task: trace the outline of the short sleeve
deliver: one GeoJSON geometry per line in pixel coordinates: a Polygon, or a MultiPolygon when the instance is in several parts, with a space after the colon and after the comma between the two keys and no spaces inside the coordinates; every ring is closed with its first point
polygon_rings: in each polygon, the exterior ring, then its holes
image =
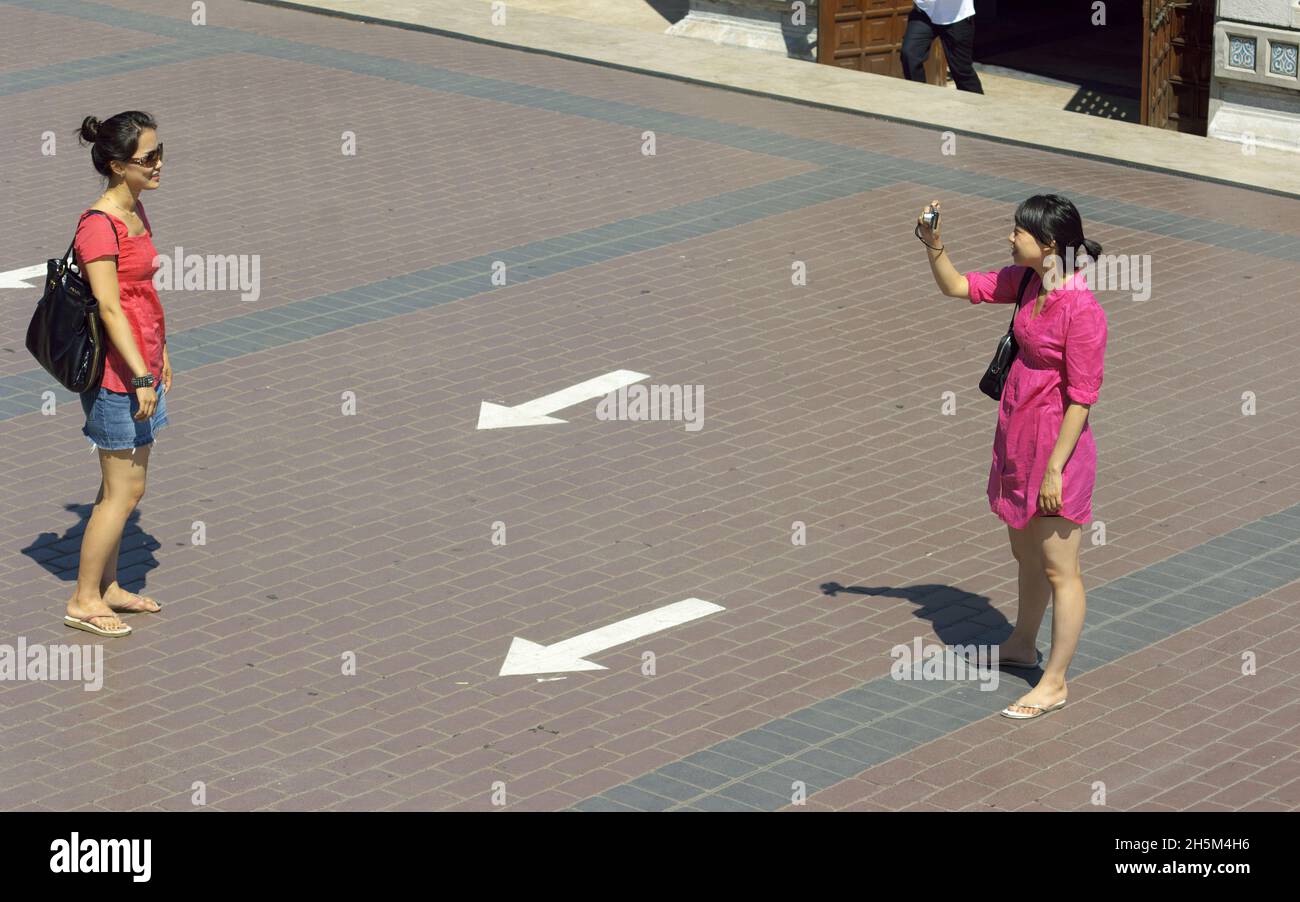
{"type": "Polygon", "coordinates": [[[119,252],[119,243],[114,223],[105,215],[92,214],[84,217],[77,228],[74,239],[74,247],[78,260],[83,264],[102,258],[116,256],[119,252]]]}
{"type": "Polygon", "coordinates": [[[1066,332],[1064,352],[1067,397],[1073,402],[1090,405],[1096,402],[1103,379],[1103,367],[1107,333],[1107,321],[1103,308],[1089,294],[1073,313],[1066,332]]]}
{"type": "Polygon", "coordinates": [[[1027,267],[1012,265],[996,271],[974,271],[963,274],[968,282],[971,303],[1017,303],[1020,299],[1018,293],[1027,267]]]}

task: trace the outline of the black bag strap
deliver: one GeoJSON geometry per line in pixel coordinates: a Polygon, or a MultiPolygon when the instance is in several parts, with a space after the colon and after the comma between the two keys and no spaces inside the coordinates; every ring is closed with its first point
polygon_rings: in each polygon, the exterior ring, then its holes
{"type": "Polygon", "coordinates": [[[1026,271],[1022,279],[1011,319],[1008,332],[1013,333],[1015,319],[1026,288],[1033,273],[1033,268],[1026,267],[1026,271]]]}
{"type": "MultiPolygon", "coordinates": [[[[78,227],[87,215],[94,213],[98,213],[104,216],[109,220],[115,239],[118,251],[118,255],[120,258],[120,240],[117,235],[115,227],[112,223],[112,217],[103,211],[92,209],[84,212],[78,221],[78,227]]],[[[74,237],[63,257],[66,267],[73,259],[73,250],[75,246],[75,231],[74,237]]]]}

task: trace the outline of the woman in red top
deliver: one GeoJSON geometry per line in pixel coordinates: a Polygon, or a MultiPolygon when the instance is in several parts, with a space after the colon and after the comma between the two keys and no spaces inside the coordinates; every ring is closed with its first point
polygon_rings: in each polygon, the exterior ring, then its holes
{"type": "Polygon", "coordinates": [[[128,110],[102,122],[87,116],[78,132],[83,143],[90,143],[93,166],[109,181],[103,194],[81,217],[74,243],[77,266],[86,277],[95,296],[107,344],[102,382],[80,396],[87,421],[82,431],[98,449],[102,480],[97,500],[83,534],[77,585],[67,605],[66,625],[104,636],[125,636],[131,631],[113,612],[156,612],[161,607],[150,598],[125,591],[116,581],[116,567],[122,533],[127,519],[142,497],[154,433],[167,423],[165,397],[171,382],[163,313],[152,279],[156,267],[152,233],[139,198],[141,192],[159,187],[163,150],[153,118],[146,113],[128,110]]]}

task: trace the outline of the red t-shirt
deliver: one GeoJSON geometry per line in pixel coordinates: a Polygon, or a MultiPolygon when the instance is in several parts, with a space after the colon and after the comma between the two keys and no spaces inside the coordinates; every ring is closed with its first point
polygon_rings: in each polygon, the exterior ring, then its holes
{"type": "MultiPolygon", "coordinates": [[[[121,308],[130,324],[137,348],[155,379],[155,390],[161,382],[162,354],[165,337],[165,323],[163,309],[152,279],[157,266],[154,262],[157,253],[152,241],[152,229],[142,205],[137,202],[137,212],[147,228],[141,235],[131,237],[125,221],[101,211],[87,214],[81,221],[75,234],[74,249],[78,266],[84,274],[86,263],[100,258],[117,256],[117,270],[121,308]]],[[[126,393],[134,391],[130,384],[134,373],[106,333],[107,352],[101,386],[112,391],[126,393]]]]}

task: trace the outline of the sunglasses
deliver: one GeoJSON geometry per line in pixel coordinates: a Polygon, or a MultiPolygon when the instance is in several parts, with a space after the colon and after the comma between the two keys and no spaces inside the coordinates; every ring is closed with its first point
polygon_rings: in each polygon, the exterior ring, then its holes
{"type": "Polygon", "coordinates": [[[152,166],[163,159],[163,142],[159,142],[157,146],[150,152],[143,157],[135,158],[129,158],[129,162],[144,166],[152,166]]]}

